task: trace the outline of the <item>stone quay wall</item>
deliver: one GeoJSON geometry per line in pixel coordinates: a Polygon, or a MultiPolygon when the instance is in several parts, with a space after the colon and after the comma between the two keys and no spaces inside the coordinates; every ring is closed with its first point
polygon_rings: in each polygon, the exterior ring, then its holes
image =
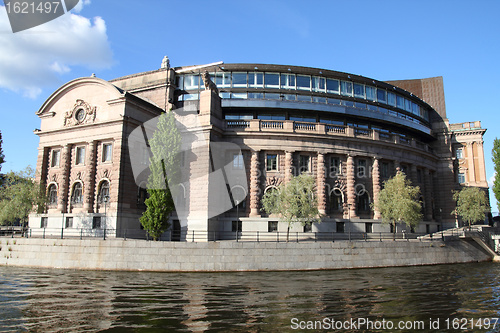
{"type": "Polygon", "coordinates": [[[258,271],[338,269],[445,264],[488,261],[492,258],[472,240],[436,241],[352,241],[296,243],[292,242],[241,242],[229,241],[207,242],[159,242],[140,240],[122,240],[118,239],[96,240],[17,238],[0,238],[0,266],[17,266],[74,269],[142,271],[189,272],[200,271],[258,271]]]}

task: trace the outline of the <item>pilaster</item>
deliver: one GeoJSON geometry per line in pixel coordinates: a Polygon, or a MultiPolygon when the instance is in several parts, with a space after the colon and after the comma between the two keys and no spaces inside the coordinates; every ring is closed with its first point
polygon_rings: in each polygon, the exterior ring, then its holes
{"type": "Polygon", "coordinates": [[[286,151],[285,154],[285,183],[287,183],[292,180],[293,174],[293,152],[289,151],[286,151]]]}
{"type": "Polygon", "coordinates": [[[356,204],[355,181],[355,172],[354,159],[352,155],[348,155],[347,162],[347,193],[348,215],[349,218],[357,218],[356,211],[356,204]]]}
{"type": "Polygon", "coordinates": [[[468,182],[471,183],[475,183],[476,181],[474,163],[473,144],[472,142],[467,142],[467,152],[468,172],[468,182]]]}
{"type": "Polygon", "coordinates": [[[94,141],[89,142],[87,146],[89,151],[87,161],[87,170],[85,180],[86,188],[85,188],[84,211],[91,213],[94,211],[94,206],[93,208],[95,193],[96,191],[95,184],[96,166],[97,158],[96,154],[97,140],[92,140],[94,141]]]}
{"type": "Polygon", "coordinates": [[[425,220],[430,221],[432,220],[432,187],[430,170],[426,168],[423,173],[424,173],[424,198],[425,206],[424,208],[425,220]]]}
{"type": "MultiPolygon", "coordinates": [[[[380,178],[379,159],[376,157],[374,157],[373,164],[372,178],[373,186],[373,202],[376,204],[378,201],[380,190],[381,189],[380,184],[380,178]]],[[[381,215],[379,211],[375,206],[374,208],[374,219],[380,219],[381,215]]]]}
{"type": "Polygon", "coordinates": [[[259,151],[252,151],[251,159],[250,172],[250,217],[260,217],[259,210],[259,178],[260,174],[259,169],[259,151]]]}
{"type": "Polygon", "coordinates": [[[317,186],[318,206],[318,210],[321,215],[326,215],[326,207],[325,184],[325,162],[323,153],[318,153],[317,158],[317,186]]]}
{"type": "Polygon", "coordinates": [[[63,213],[67,213],[67,207],[69,196],[69,178],[71,163],[71,151],[73,145],[69,144],[64,146],[62,150],[62,154],[60,164],[61,162],[61,176],[60,193],[58,205],[58,210],[63,213]]]}

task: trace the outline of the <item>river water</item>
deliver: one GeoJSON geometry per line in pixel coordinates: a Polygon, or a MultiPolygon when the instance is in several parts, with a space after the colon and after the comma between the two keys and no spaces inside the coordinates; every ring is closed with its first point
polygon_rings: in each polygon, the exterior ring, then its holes
{"type": "Polygon", "coordinates": [[[398,268],[366,269],[327,271],[287,272],[194,273],[109,272],[0,267],[0,331],[7,332],[218,332],[290,332],[305,331],[309,327],[317,330],[351,332],[393,331],[421,332],[495,332],[500,331],[500,320],[494,328],[495,318],[500,317],[500,264],[489,263],[398,268]]]}

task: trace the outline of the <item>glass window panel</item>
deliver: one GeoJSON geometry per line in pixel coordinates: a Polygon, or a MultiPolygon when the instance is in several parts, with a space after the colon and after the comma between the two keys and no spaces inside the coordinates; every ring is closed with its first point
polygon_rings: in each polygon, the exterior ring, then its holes
{"type": "Polygon", "coordinates": [[[354,105],[356,108],[365,109],[367,108],[367,105],[363,103],[361,103],[355,102],[354,105]]]}
{"type": "Polygon", "coordinates": [[[265,73],[264,79],[265,87],[270,88],[279,88],[279,74],[275,73],[265,73]]]}
{"type": "Polygon", "coordinates": [[[352,96],[353,94],[353,86],[352,82],[345,81],[341,81],[341,94],[345,96],[352,96]]]}
{"type": "Polygon", "coordinates": [[[350,101],[348,101],[342,100],[341,103],[342,105],[350,107],[354,107],[354,102],[350,101]]]}
{"type": "Polygon", "coordinates": [[[340,105],[340,100],[338,99],[328,98],[328,104],[331,104],[340,105]]]}
{"type": "Polygon", "coordinates": [[[243,155],[241,154],[233,154],[233,169],[243,169],[244,167],[243,155]]]}
{"type": "Polygon", "coordinates": [[[381,103],[387,103],[387,92],[385,90],[377,88],[377,101],[381,103]]]}
{"type": "Polygon", "coordinates": [[[299,158],[299,172],[308,172],[309,170],[309,166],[310,156],[304,155],[300,155],[299,158]]]}
{"type": "Polygon", "coordinates": [[[317,103],[321,103],[326,104],[326,98],[322,97],[313,96],[313,102],[317,103]]]}
{"type": "Polygon", "coordinates": [[[312,80],[312,85],[313,83],[312,90],[314,91],[321,92],[325,92],[326,85],[325,84],[325,78],[319,77],[313,77],[312,80]]]}
{"type": "Polygon", "coordinates": [[[183,98],[184,101],[195,100],[199,99],[199,94],[185,94],[184,93],[183,98]]]}
{"type": "Polygon", "coordinates": [[[284,99],[285,100],[289,100],[293,101],[296,100],[296,95],[290,94],[285,94],[283,95],[284,99]]]}
{"type": "Polygon", "coordinates": [[[320,122],[330,124],[338,125],[342,125],[342,126],[344,125],[344,121],[339,120],[327,119],[322,118],[321,117],[320,122]]]}
{"type": "Polygon", "coordinates": [[[264,94],[262,93],[248,93],[248,98],[253,99],[262,99],[264,98],[264,94]]]}
{"type": "Polygon", "coordinates": [[[309,76],[301,75],[297,75],[297,89],[302,90],[310,90],[311,88],[311,77],[309,76]]]}
{"type": "Polygon", "coordinates": [[[281,114],[261,114],[263,115],[258,115],[258,117],[256,118],[263,120],[285,120],[285,115],[281,114]]]}
{"type": "Polygon", "coordinates": [[[249,73],[248,74],[248,81],[249,87],[263,87],[263,73],[255,72],[251,72],[249,73]]]}
{"type": "Polygon", "coordinates": [[[405,110],[411,112],[411,101],[407,99],[405,99],[405,110]]]}
{"type": "Polygon", "coordinates": [[[103,159],[102,157],[103,162],[110,161],[111,161],[112,157],[112,144],[104,144],[103,147],[103,159]]]}
{"type": "Polygon", "coordinates": [[[224,99],[229,99],[231,96],[232,95],[228,92],[219,92],[219,96],[224,99]]]}
{"type": "Polygon", "coordinates": [[[197,90],[199,87],[199,75],[185,75],[184,80],[184,89],[187,90],[197,90]]]}
{"type": "Polygon", "coordinates": [[[398,95],[397,98],[397,107],[404,110],[405,106],[405,99],[401,96],[398,95]]]}
{"type": "Polygon", "coordinates": [[[374,105],[368,104],[367,106],[368,110],[373,111],[378,111],[378,107],[374,105]]]}
{"type": "Polygon", "coordinates": [[[266,170],[269,171],[276,171],[277,169],[277,155],[275,154],[267,154],[266,159],[266,170]]]}
{"type": "Polygon", "coordinates": [[[339,94],[339,81],[334,79],[327,79],[326,82],[327,91],[328,93],[332,93],[339,94]]]}
{"type": "Polygon", "coordinates": [[[184,76],[182,75],[177,77],[177,85],[178,89],[179,89],[183,90],[184,88],[184,76]]]}
{"type": "Polygon", "coordinates": [[[295,75],[293,74],[281,74],[281,88],[286,89],[295,89],[295,75]]]}
{"type": "Polygon", "coordinates": [[[52,151],[52,157],[51,166],[54,167],[59,166],[60,154],[60,150],[56,150],[52,151]]]}
{"type": "Polygon", "coordinates": [[[359,84],[354,83],[353,86],[354,96],[360,98],[365,98],[365,92],[364,85],[360,84],[359,84]]]}
{"type": "Polygon", "coordinates": [[[79,165],[84,164],[85,158],[85,147],[77,147],[76,150],[76,164],[79,165]]]}
{"type": "Polygon", "coordinates": [[[311,96],[305,95],[297,95],[297,99],[298,101],[311,102],[311,96]]]}
{"type": "Polygon", "coordinates": [[[233,72],[232,75],[233,87],[247,87],[247,73],[245,72],[233,72]]]}
{"type": "Polygon", "coordinates": [[[246,99],[247,97],[247,93],[232,93],[231,98],[236,99],[246,99]]]}
{"type": "Polygon", "coordinates": [[[294,121],[305,122],[310,122],[314,123],[316,122],[316,118],[309,117],[303,116],[290,116],[290,120],[294,121]]]}
{"type": "Polygon", "coordinates": [[[365,88],[366,94],[366,99],[372,101],[376,101],[376,88],[370,86],[366,86],[365,88]]]}
{"type": "Polygon", "coordinates": [[[388,103],[388,104],[395,107],[396,105],[396,95],[394,93],[390,92],[389,91],[387,95],[388,103]]]}
{"type": "Polygon", "coordinates": [[[420,115],[420,109],[419,105],[416,105],[418,104],[412,102],[412,113],[416,115],[420,115]]]}
{"type": "Polygon", "coordinates": [[[265,97],[266,99],[270,99],[279,100],[280,98],[280,94],[276,93],[265,93],[265,97]]]}

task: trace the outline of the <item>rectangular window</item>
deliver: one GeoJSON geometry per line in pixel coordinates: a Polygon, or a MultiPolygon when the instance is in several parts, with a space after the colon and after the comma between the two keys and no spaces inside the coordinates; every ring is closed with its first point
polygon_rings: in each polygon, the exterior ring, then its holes
{"type": "Polygon", "coordinates": [[[233,72],[232,75],[232,79],[233,87],[238,88],[243,87],[241,88],[246,88],[247,86],[247,73],[245,72],[233,72]]]}
{"type": "Polygon", "coordinates": [[[312,99],[313,103],[319,103],[326,104],[326,99],[325,97],[321,97],[313,96],[312,99]]]}
{"type": "Polygon", "coordinates": [[[277,154],[267,154],[266,157],[266,170],[269,171],[277,171],[277,154]]]}
{"type": "Polygon", "coordinates": [[[249,91],[248,96],[248,98],[251,99],[262,99],[264,98],[264,94],[262,93],[250,93],[249,91]]]}
{"type": "Polygon", "coordinates": [[[390,92],[388,92],[387,96],[388,100],[388,104],[394,107],[396,106],[396,95],[394,93],[390,92]]]}
{"type": "Polygon", "coordinates": [[[85,161],[85,147],[77,147],[76,150],[76,165],[83,165],[85,161]]]}
{"type": "Polygon", "coordinates": [[[457,148],[456,151],[456,158],[458,159],[462,159],[463,157],[463,149],[461,148],[457,148]]]}
{"type": "Polygon", "coordinates": [[[297,75],[296,79],[297,83],[297,89],[302,90],[306,90],[310,91],[311,89],[311,77],[309,76],[301,75],[297,75]]]}
{"type": "Polygon", "coordinates": [[[310,156],[306,155],[300,155],[299,158],[299,173],[306,172],[308,172],[310,169],[310,156]]]}
{"type": "Polygon", "coordinates": [[[330,160],[330,177],[334,177],[338,175],[342,174],[341,166],[341,162],[339,157],[331,157],[330,160]]]}
{"type": "Polygon", "coordinates": [[[52,152],[52,156],[51,167],[54,167],[59,166],[60,156],[60,150],[53,150],[52,152]]]}
{"type": "Polygon", "coordinates": [[[284,94],[283,96],[284,100],[286,100],[295,101],[296,99],[296,95],[290,94],[284,94]]]}
{"type": "Polygon", "coordinates": [[[311,102],[311,96],[305,95],[297,95],[297,101],[310,102],[311,102]]]}
{"type": "Polygon", "coordinates": [[[355,83],[353,84],[354,96],[356,97],[365,99],[365,92],[364,85],[355,83]]]}
{"type": "Polygon", "coordinates": [[[293,74],[281,74],[281,88],[284,89],[295,89],[295,75],[293,74]]]}
{"type": "Polygon", "coordinates": [[[398,95],[397,98],[397,107],[404,110],[405,106],[405,99],[401,96],[398,95]]]}
{"type": "Polygon", "coordinates": [[[405,99],[405,110],[411,112],[411,101],[407,99],[405,99]]]}
{"type": "Polygon", "coordinates": [[[387,92],[385,90],[377,88],[377,100],[378,102],[386,104],[387,102],[387,92]]]}
{"type": "Polygon", "coordinates": [[[389,163],[385,162],[382,162],[380,165],[380,174],[382,178],[389,178],[389,163]]]}
{"type": "Polygon", "coordinates": [[[231,87],[231,72],[221,73],[220,72],[215,74],[215,83],[218,88],[222,88],[227,87],[227,88],[231,87]]]}
{"type": "Polygon", "coordinates": [[[327,92],[330,93],[339,94],[339,81],[334,79],[327,79],[326,82],[327,92]]]}
{"type": "Polygon", "coordinates": [[[366,86],[365,88],[366,92],[366,99],[372,101],[376,101],[376,90],[375,88],[370,86],[366,86]]]}
{"type": "Polygon", "coordinates": [[[255,72],[251,72],[249,73],[248,74],[248,81],[249,87],[263,87],[263,73],[255,72]]]}
{"type": "Polygon", "coordinates": [[[339,233],[344,233],[345,231],[345,223],[343,222],[336,222],[336,232],[339,233]]]}
{"type": "Polygon", "coordinates": [[[238,221],[232,221],[232,232],[242,232],[242,221],[240,220],[238,221]]]}
{"type": "Polygon", "coordinates": [[[278,221],[268,221],[268,232],[277,232],[278,230],[278,221]]]}
{"type": "Polygon", "coordinates": [[[65,228],[72,228],[73,226],[73,217],[66,217],[65,228]]]}
{"type": "Polygon", "coordinates": [[[311,232],[312,230],[312,223],[306,223],[303,227],[303,231],[304,233],[311,232]]]}
{"type": "Polygon", "coordinates": [[[279,88],[279,74],[277,73],[265,73],[264,78],[265,87],[268,88],[279,88]]]}
{"type": "Polygon", "coordinates": [[[345,96],[353,96],[353,86],[352,82],[345,81],[341,81],[341,94],[345,96]]]}
{"type": "Polygon", "coordinates": [[[411,104],[412,108],[412,113],[418,116],[420,115],[420,108],[418,104],[412,102],[411,104]]]}
{"type": "Polygon", "coordinates": [[[185,75],[184,78],[184,89],[187,90],[197,90],[199,87],[199,75],[185,75]]]}
{"type": "Polygon", "coordinates": [[[372,233],[373,231],[373,224],[371,223],[365,223],[365,233],[372,233]]]}
{"type": "Polygon", "coordinates": [[[47,228],[48,224],[48,217],[41,217],[41,222],[40,227],[43,228],[47,228]]]}
{"type": "Polygon", "coordinates": [[[280,100],[280,96],[281,97],[279,93],[267,93],[266,91],[265,95],[265,99],[280,100]]]}
{"type": "Polygon", "coordinates": [[[100,229],[101,227],[101,217],[99,216],[94,216],[93,218],[92,225],[92,229],[100,229]]]}
{"type": "Polygon", "coordinates": [[[462,184],[465,183],[465,174],[463,173],[458,173],[458,183],[462,184]]]}
{"type": "Polygon", "coordinates": [[[247,93],[245,92],[241,93],[232,93],[231,96],[232,99],[247,99],[247,93]]]}
{"type": "Polygon", "coordinates": [[[105,162],[110,162],[112,159],[112,144],[103,144],[102,161],[105,162]]]}
{"type": "Polygon", "coordinates": [[[367,161],[363,159],[359,159],[361,160],[358,160],[358,171],[357,173],[358,177],[364,177],[366,174],[366,169],[367,161]]]}
{"type": "Polygon", "coordinates": [[[243,155],[241,154],[233,154],[233,169],[237,169],[240,170],[244,168],[243,155]]]}
{"type": "Polygon", "coordinates": [[[312,83],[313,85],[312,90],[318,92],[325,92],[325,86],[326,88],[325,82],[325,78],[319,77],[313,77],[312,79],[312,83]]]}
{"type": "Polygon", "coordinates": [[[285,120],[285,115],[279,114],[259,114],[258,117],[258,119],[265,120],[285,120]]]}

